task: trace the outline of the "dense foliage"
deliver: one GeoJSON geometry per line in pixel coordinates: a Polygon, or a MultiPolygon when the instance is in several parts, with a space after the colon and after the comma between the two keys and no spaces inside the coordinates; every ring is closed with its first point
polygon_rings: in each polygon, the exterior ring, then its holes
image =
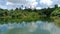
{"type": "MultiPolygon", "coordinates": [[[[39,20],[41,16],[42,17],[47,17],[59,15],[60,17],[60,7],[59,9],[58,5],[56,5],[52,8],[47,7],[49,8],[39,9],[41,10],[33,9],[33,10],[30,8],[25,8],[24,10],[20,8],[16,8],[15,10],[11,9],[12,10],[2,9],[0,7],[0,18],[10,19],[19,19],[23,21],[25,20],[26,21],[30,20],[29,21],[35,20],[39,20]]],[[[17,21],[18,20],[16,20],[16,21],[17,21]]]]}
{"type": "Polygon", "coordinates": [[[60,16],[60,8],[58,8],[54,10],[51,14],[53,16],[60,16]]]}

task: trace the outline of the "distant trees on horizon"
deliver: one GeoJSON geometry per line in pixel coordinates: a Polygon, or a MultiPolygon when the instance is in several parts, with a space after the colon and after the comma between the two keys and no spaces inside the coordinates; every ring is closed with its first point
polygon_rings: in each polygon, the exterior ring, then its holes
{"type": "Polygon", "coordinates": [[[39,15],[43,15],[50,16],[51,13],[57,8],[59,8],[57,4],[52,8],[50,8],[50,7],[38,10],[36,8],[33,10],[30,8],[25,7],[25,9],[23,11],[21,7],[23,7],[23,5],[19,8],[14,9],[16,10],[10,9],[12,10],[5,9],[1,9],[0,7],[0,16],[12,16],[10,15],[15,16],[16,16],[25,14],[25,15],[29,12],[35,12],[39,14],[39,15]],[[22,13],[23,13],[24,14],[22,14],[22,13]]]}

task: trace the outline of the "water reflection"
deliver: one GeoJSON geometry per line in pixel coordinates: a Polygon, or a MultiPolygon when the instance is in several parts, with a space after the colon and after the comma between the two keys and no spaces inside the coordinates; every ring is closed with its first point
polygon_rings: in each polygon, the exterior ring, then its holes
{"type": "Polygon", "coordinates": [[[44,21],[35,21],[37,22],[26,23],[24,22],[20,24],[19,22],[18,24],[16,23],[11,24],[11,23],[0,25],[0,34],[60,34],[60,28],[57,27],[53,24],[55,23],[49,23],[46,21],[42,22],[44,21]]]}

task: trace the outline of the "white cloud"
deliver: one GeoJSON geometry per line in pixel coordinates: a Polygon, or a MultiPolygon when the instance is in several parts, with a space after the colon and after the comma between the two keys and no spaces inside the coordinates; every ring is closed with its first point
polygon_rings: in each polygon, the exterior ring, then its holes
{"type": "MultiPolygon", "coordinates": [[[[9,6],[12,6],[16,8],[18,6],[18,7],[21,7],[22,4],[24,7],[26,6],[26,7],[36,8],[36,9],[40,9],[41,8],[53,7],[55,4],[58,4],[58,6],[60,7],[60,0],[38,0],[37,2],[36,0],[7,0],[7,2],[6,5],[8,5],[8,8],[9,6]],[[38,5],[38,3],[41,5],[38,5]],[[38,5],[38,6],[37,6],[38,5]]],[[[11,8],[11,7],[10,7],[11,8]]]]}
{"type": "Polygon", "coordinates": [[[0,5],[0,8],[7,9],[7,6],[0,5]]]}
{"type": "Polygon", "coordinates": [[[60,7],[60,4],[58,4],[58,7],[60,7]]]}
{"type": "Polygon", "coordinates": [[[36,7],[38,3],[37,4],[36,0],[7,0],[7,5],[23,5],[28,7],[32,7],[32,8],[36,7]]]}
{"type": "Polygon", "coordinates": [[[15,4],[11,2],[7,2],[6,5],[13,5],[15,4]]]}
{"type": "Polygon", "coordinates": [[[40,4],[44,4],[48,6],[51,6],[53,2],[52,0],[40,0],[40,4]]]}
{"type": "Polygon", "coordinates": [[[43,9],[40,7],[36,7],[36,9],[43,9]]]}

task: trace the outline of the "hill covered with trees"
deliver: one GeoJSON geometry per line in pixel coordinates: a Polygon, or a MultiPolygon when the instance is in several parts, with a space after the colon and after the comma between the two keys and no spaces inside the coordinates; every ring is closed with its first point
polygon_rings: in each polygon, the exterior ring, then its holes
{"type": "Polygon", "coordinates": [[[11,9],[12,10],[2,9],[0,7],[0,18],[8,19],[12,20],[11,19],[23,21],[31,21],[38,20],[42,17],[46,17],[57,16],[57,14],[59,18],[60,16],[60,7],[57,6],[59,5],[56,5],[52,8],[50,8],[50,7],[38,10],[36,8],[32,10],[31,8],[25,8],[24,10],[20,8],[16,8],[15,10],[11,9]]]}

